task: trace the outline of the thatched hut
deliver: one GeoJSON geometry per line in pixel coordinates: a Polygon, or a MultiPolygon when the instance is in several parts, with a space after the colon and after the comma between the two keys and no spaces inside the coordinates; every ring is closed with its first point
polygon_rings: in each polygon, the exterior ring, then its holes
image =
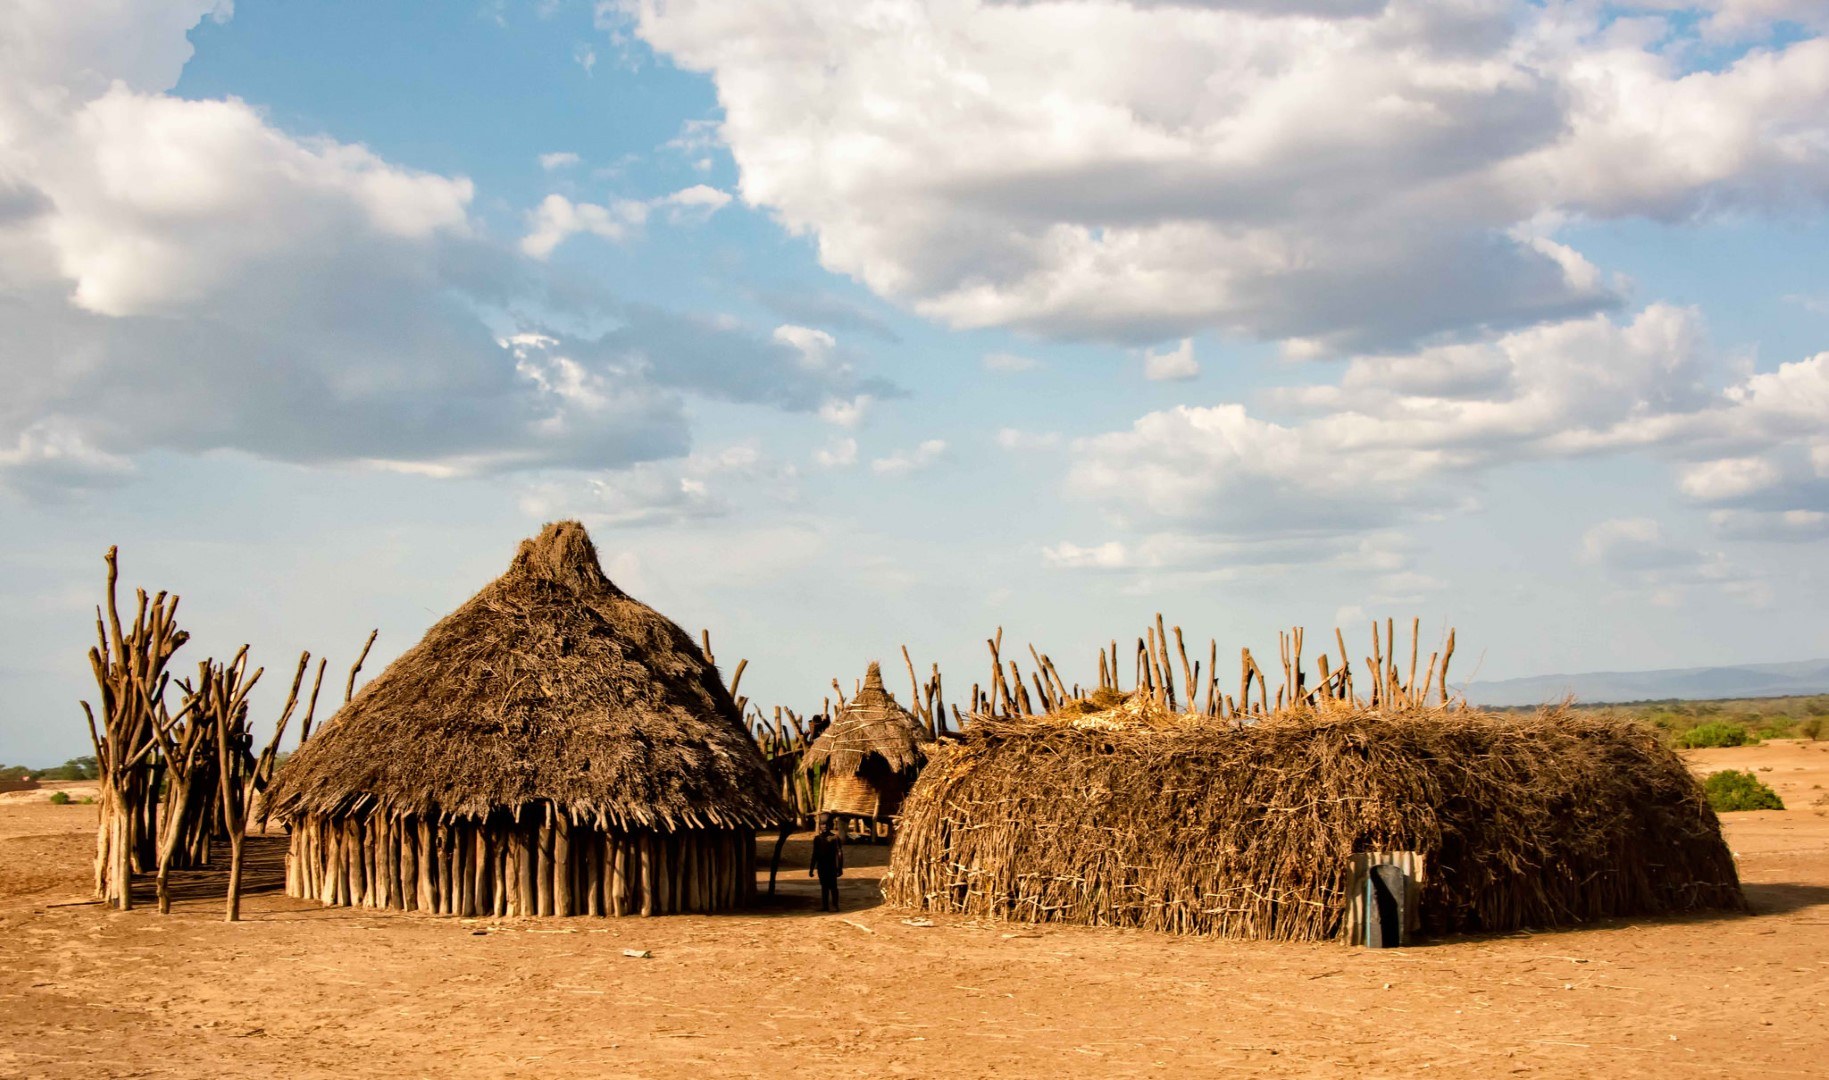
{"type": "Polygon", "coordinates": [[[827,728],[805,752],[801,767],[808,771],[824,766],[818,809],[823,813],[884,822],[896,816],[935,739],[885,688],[879,663],[871,662],[861,690],[847,702],[827,728]]]}
{"type": "Polygon", "coordinates": [[[506,573],[438,623],[348,703],[276,773],[269,795],[270,811],[292,827],[286,892],[332,903],[474,915],[654,914],[732,909],[754,898],[754,832],[782,821],[786,811],[715,667],[682,629],[607,580],[583,526],[563,521],[523,544],[506,573]]]}
{"type": "Polygon", "coordinates": [[[1370,853],[1400,852],[1425,871],[1414,903],[1421,933],[1500,932],[1617,916],[1745,909],[1732,857],[1696,780],[1653,730],[1631,721],[1552,710],[1533,716],[1497,716],[1460,709],[1374,710],[1355,704],[1275,716],[1246,727],[1132,703],[1114,710],[1044,717],[979,719],[961,743],[934,756],[907,801],[884,892],[892,904],[1022,920],[1140,927],[1174,932],[1288,940],[1341,938],[1354,905],[1352,882],[1370,853]]]}

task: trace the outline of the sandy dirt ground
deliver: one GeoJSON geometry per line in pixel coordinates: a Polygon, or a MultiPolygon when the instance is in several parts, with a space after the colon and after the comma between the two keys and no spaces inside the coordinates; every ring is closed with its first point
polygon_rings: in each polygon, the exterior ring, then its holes
{"type": "MultiPolygon", "coordinates": [[[[885,848],[853,846],[843,913],[818,914],[802,837],[792,843],[776,906],[737,916],[610,920],[466,920],[324,908],[267,891],[248,897],[241,924],[222,922],[219,880],[191,876],[173,913],[106,911],[88,901],[94,807],[49,805],[43,792],[0,798],[0,1077],[364,1076],[535,1077],[583,1076],[1026,1077],[1169,1075],[1552,1076],[1829,1076],[1829,802],[1829,744],[1780,743],[1692,754],[1697,769],[1751,768],[1775,787],[1791,809],[1727,816],[1754,915],[1608,923],[1573,931],[1445,941],[1393,951],[1181,939],[1138,932],[983,923],[940,917],[918,926],[875,896],[885,848]]],[[[254,838],[252,886],[271,889],[282,841],[254,838]]]]}

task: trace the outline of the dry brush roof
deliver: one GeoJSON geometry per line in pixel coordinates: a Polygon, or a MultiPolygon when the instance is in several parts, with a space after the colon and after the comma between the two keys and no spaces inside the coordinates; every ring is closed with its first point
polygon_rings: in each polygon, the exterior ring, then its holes
{"type": "Polygon", "coordinates": [[[805,753],[802,766],[808,769],[827,763],[830,770],[850,775],[859,774],[872,757],[880,757],[893,772],[911,772],[919,768],[935,738],[884,688],[879,662],[871,662],[861,691],[847,703],[835,720],[805,753]]]}
{"type": "Polygon", "coordinates": [[[766,826],[786,816],[773,783],[714,664],[680,627],[617,588],[603,573],[585,528],[570,521],[547,525],[537,538],[524,541],[507,572],[431,628],[422,640],[368,684],[278,770],[268,799],[277,814],[342,813],[377,806],[385,812],[473,817],[548,801],[581,818],[621,827],[766,826]]]}

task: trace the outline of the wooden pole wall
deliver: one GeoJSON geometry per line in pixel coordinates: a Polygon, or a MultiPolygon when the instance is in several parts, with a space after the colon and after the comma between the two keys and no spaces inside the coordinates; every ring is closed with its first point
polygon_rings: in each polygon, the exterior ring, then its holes
{"type": "Polygon", "coordinates": [[[605,832],[541,810],[510,818],[445,822],[367,815],[331,819],[316,815],[295,820],[285,870],[286,894],[324,903],[477,917],[650,915],[724,911],[747,906],[755,901],[755,833],[749,829],[711,829],[670,832],[605,832]]]}

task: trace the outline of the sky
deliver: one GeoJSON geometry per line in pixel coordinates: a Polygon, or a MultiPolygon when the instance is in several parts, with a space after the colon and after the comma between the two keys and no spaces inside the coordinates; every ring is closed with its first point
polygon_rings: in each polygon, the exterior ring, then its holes
{"type": "Polygon", "coordinates": [[[1829,6],[1818,0],[1295,0],[671,0],[282,3],[272,0],[0,0],[0,761],[47,764],[88,750],[81,714],[106,548],[119,544],[123,584],[182,595],[180,669],[250,644],[271,713],[303,648],[342,670],[376,627],[371,675],[495,575],[546,520],[584,520],[614,581],[711,642],[757,703],[807,710],[874,659],[940,664],[955,703],[987,672],[986,636],[1048,651],[1069,680],[1092,681],[1100,643],[1135,638],[1158,610],[1229,671],[1239,646],[1274,658],[1279,627],[1344,628],[1362,650],[1371,618],[1422,619],[1425,653],[1458,627],[1455,680],[1829,656],[1829,6]]]}

